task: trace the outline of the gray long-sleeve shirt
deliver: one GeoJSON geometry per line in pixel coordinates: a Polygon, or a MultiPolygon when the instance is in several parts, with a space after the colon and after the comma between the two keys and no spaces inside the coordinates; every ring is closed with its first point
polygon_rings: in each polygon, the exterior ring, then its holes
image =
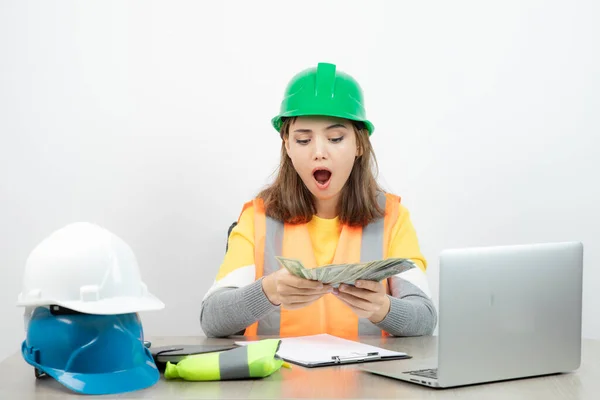
{"type": "MultiPolygon", "coordinates": [[[[224,337],[242,333],[249,326],[279,308],[271,303],[262,289],[262,278],[248,285],[238,288],[224,288],[214,292],[203,301],[200,316],[201,327],[208,337],[224,337]]],[[[380,322],[376,324],[379,328],[394,336],[412,336],[431,335],[437,324],[437,312],[432,301],[425,293],[410,282],[398,278],[390,296],[390,309],[388,315],[380,322]]]]}

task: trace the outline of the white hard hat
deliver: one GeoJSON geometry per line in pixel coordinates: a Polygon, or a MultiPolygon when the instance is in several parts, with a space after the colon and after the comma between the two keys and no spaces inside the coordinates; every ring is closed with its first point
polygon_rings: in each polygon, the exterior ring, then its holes
{"type": "Polygon", "coordinates": [[[87,222],[76,222],[56,231],[36,246],[27,259],[23,281],[22,291],[19,295],[17,305],[26,307],[56,305],[88,314],[119,314],[162,309],[165,304],[149,292],[146,285],[142,280],[137,260],[131,248],[120,238],[103,228],[87,222]]]}

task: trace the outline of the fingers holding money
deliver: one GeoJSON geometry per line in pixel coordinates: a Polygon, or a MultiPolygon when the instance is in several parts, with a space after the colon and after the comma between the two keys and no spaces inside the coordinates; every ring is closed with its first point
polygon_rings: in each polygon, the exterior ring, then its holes
{"type": "Polygon", "coordinates": [[[332,288],[328,285],[321,285],[321,287],[316,288],[298,287],[290,285],[280,280],[277,285],[278,296],[283,307],[287,309],[295,309],[305,307],[316,301],[324,295],[331,292],[332,288]]]}
{"type": "Polygon", "coordinates": [[[332,292],[331,286],[322,283],[318,281],[313,281],[304,279],[288,274],[282,274],[277,281],[277,290],[280,295],[288,296],[301,295],[321,295],[332,292]]]}
{"type": "Polygon", "coordinates": [[[282,269],[269,275],[263,279],[263,289],[268,298],[273,304],[280,305],[287,309],[296,309],[308,306],[324,295],[332,291],[331,286],[315,281],[304,279],[294,275],[288,269],[282,269]]]}
{"type": "Polygon", "coordinates": [[[368,318],[375,323],[383,320],[389,311],[390,301],[386,293],[385,288],[380,282],[358,280],[357,287],[344,284],[340,285],[339,289],[334,290],[334,295],[349,306],[356,315],[363,318],[368,318]]]}
{"type": "Polygon", "coordinates": [[[357,280],[355,284],[356,287],[362,289],[373,292],[384,292],[385,294],[385,288],[381,282],[378,282],[370,280],[357,280]]]}
{"type": "MultiPolygon", "coordinates": [[[[373,304],[381,303],[382,297],[386,295],[384,286],[379,283],[367,281],[369,288],[357,287],[345,284],[340,285],[339,289],[334,290],[334,294],[347,299],[356,298],[357,302],[351,303],[358,307],[365,302],[373,304]]],[[[366,307],[365,310],[370,309],[370,307],[366,307]]],[[[358,281],[364,284],[365,281],[358,281]]]]}
{"type": "Polygon", "coordinates": [[[303,279],[288,273],[283,275],[283,272],[277,282],[277,292],[281,301],[281,305],[288,310],[292,310],[308,306],[318,300],[324,295],[331,292],[333,290],[330,285],[325,285],[318,281],[314,281],[303,279]]]}
{"type": "Polygon", "coordinates": [[[278,282],[287,286],[298,289],[311,290],[316,290],[321,289],[326,287],[330,287],[330,285],[323,284],[323,283],[315,280],[311,280],[298,277],[294,275],[288,273],[286,274],[281,274],[278,282]]]}

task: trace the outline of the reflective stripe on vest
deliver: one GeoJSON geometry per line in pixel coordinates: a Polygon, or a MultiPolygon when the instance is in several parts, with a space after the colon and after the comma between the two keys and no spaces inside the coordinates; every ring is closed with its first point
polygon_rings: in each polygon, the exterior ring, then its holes
{"type": "MultiPolygon", "coordinates": [[[[306,307],[304,311],[278,309],[272,312],[246,330],[245,335],[271,335],[280,336],[322,333],[329,333],[341,336],[370,335],[384,335],[382,330],[365,318],[357,318],[346,305],[332,295],[327,295],[306,307]],[[303,327],[299,319],[311,317],[312,325],[308,323],[303,327]]],[[[274,256],[281,255],[294,258],[302,258],[306,267],[310,269],[310,260],[314,260],[314,256],[308,235],[308,231],[305,225],[288,225],[266,216],[261,201],[255,200],[255,255],[256,279],[268,275],[282,268],[274,256]],[[296,256],[287,253],[299,252],[296,256]],[[310,256],[305,253],[310,252],[310,256]]],[[[333,263],[366,262],[385,258],[389,242],[389,234],[397,216],[399,197],[383,193],[378,196],[379,205],[386,210],[386,215],[362,228],[343,227],[333,263]],[[359,253],[352,245],[360,239],[360,249],[359,253]]]]}

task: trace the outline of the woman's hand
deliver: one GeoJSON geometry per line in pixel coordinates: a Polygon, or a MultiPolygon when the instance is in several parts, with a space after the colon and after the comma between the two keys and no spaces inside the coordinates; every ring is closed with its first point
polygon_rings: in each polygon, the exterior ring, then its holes
{"type": "Polygon", "coordinates": [[[281,269],[263,278],[262,284],[263,290],[271,303],[275,305],[280,305],[287,309],[297,309],[305,307],[316,301],[325,294],[333,292],[331,285],[325,285],[320,282],[301,278],[293,275],[286,269],[281,269]]]}
{"type": "Polygon", "coordinates": [[[354,286],[343,284],[340,285],[339,289],[334,289],[333,294],[349,306],[356,315],[363,318],[368,318],[371,322],[376,323],[381,322],[388,314],[390,307],[390,300],[382,283],[365,280],[357,280],[354,286]]]}

